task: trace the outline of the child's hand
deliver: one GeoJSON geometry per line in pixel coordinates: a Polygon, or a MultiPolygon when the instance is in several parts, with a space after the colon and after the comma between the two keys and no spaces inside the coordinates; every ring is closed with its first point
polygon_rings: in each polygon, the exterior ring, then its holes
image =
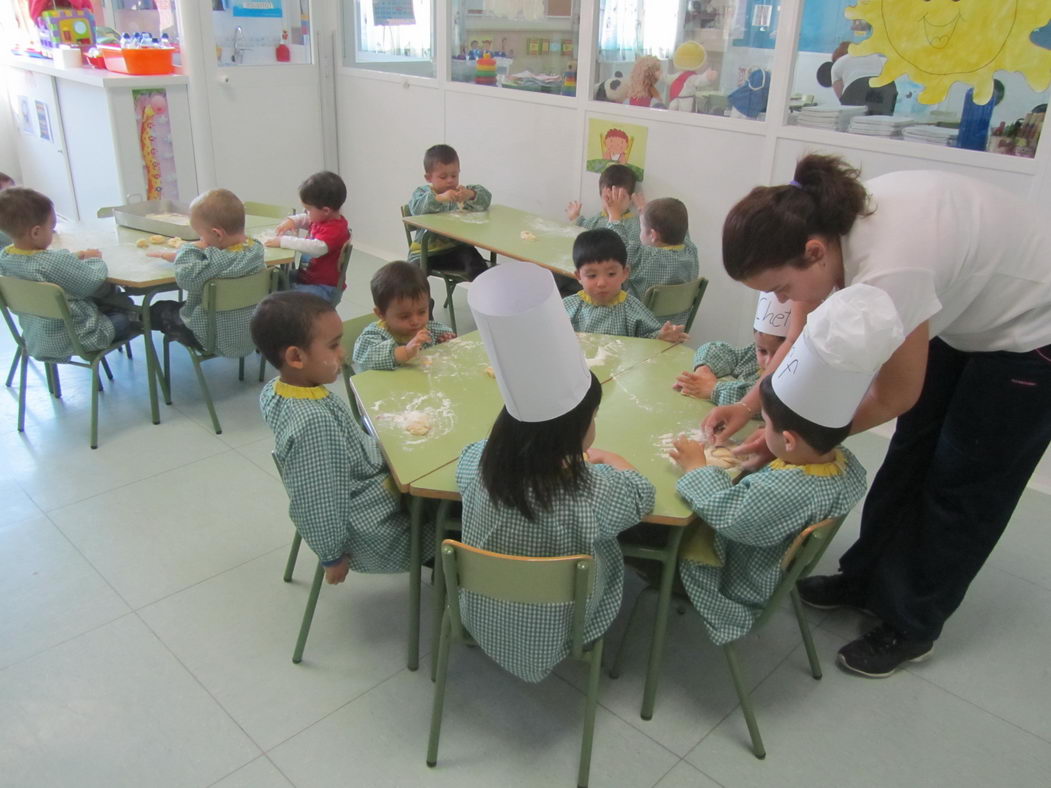
{"type": "Polygon", "coordinates": [[[673,440],[673,447],[669,451],[669,455],[680,467],[685,473],[698,468],[705,467],[707,463],[704,444],[689,438],[684,435],[680,435],[673,440]]]}
{"type": "Polygon", "coordinates": [[[613,222],[620,221],[624,214],[626,213],[631,200],[630,196],[625,188],[617,186],[613,186],[603,192],[602,197],[605,212],[609,221],[613,222]]]}
{"type": "Polygon", "coordinates": [[[658,335],[658,339],[673,343],[680,343],[688,339],[688,334],[686,334],[682,325],[673,325],[669,321],[663,325],[658,335]]]}
{"type": "Polygon", "coordinates": [[[707,365],[701,365],[693,372],[683,371],[678,377],[674,388],[680,391],[685,396],[703,399],[710,399],[718,379],[707,365]]]}
{"type": "Polygon", "coordinates": [[[425,328],[421,329],[404,347],[408,351],[407,358],[411,359],[417,355],[424,345],[433,343],[431,333],[425,328]]]}
{"type": "Polygon", "coordinates": [[[435,193],[435,200],[442,203],[457,202],[458,190],[450,189],[440,193],[435,193]]]}
{"type": "Polygon", "coordinates": [[[580,201],[574,201],[576,200],[569,202],[565,210],[565,214],[568,221],[574,222],[580,217],[582,206],[580,201]]]}
{"type": "Polygon", "coordinates": [[[266,247],[280,247],[281,243],[279,237],[275,237],[273,238],[269,238],[263,242],[266,247]]]}
{"type": "Polygon", "coordinates": [[[79,260],[83,260],[87,258],[97,258],[101,257],[101,251],[97,249],[87,249],[75,253],[79,260]]]}
{"type": "Polygon", "coordinates": [[[324,567],[325,578],[327,583],[332,585],[341,584],[347,577],[349,570],[349,562],[345,554],[337,564],[324,567]]]}
{"type": "Polygon", "coordinates": [[[733,454],[743,459],[742,466],[743,470],[755,471],[770,462],[776,456],[770,451],[765,438],[765,427],[761,426],[754,431],[738,446],[731,449],[733,454]]]}
{"type": "Polygon", "coordinates": [[[290,219],[286,219],[277,225],[274,231],[277,236],[279,236],[295,230],[296,228],[295,222],[290,219]]]}
{"type": "Polygon", "coordinates": [[[170,252],[150,251],[146,256],[165,260],[168,262],[173,262],[176,256],[176,252],[170,252]]]}
{"type": "Polygon", "coordinates": [[[641,215],[647,202],[643,193],[641,190],[637,190],[631,196],[631,204],[635,209],[637,214],[641,215]]]}
{"type": "Polygon", "coordinates": [[[608,451],[594,448],[590,448],[585,453],[585,458],[587,462],[594,464],[606,464],[618,470],[634,470],[634,466],[629,463],[625,458],[615,453],[608,451]]]}
{"type": "Polygon", "coordinates": [[[439,335],[436,340],[438,344],[446,342],[456,338],[456,334],[452,332],[446,332],[439,335]]]}
{"type": "Polygon", "coordinates": [[[478,195],[475,191],[467,187],[459,187],[457,194],[457,202],[468,202],[474,199],[478,195]]]}

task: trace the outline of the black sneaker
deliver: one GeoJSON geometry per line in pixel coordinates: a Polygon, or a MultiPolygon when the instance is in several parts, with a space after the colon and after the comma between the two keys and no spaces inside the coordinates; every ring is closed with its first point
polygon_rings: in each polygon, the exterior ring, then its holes
{"type": "Polygon", "coordinates": [[[812,576],[805,578],[797,583],[797,589],[803,602],[814,608],[826,610],[844,607],[854,608],[869,613],[864,607],[865,598],[862,592],[842,574],[827,576],[812,576]]]}
{"type": "Polygon", "coordinates": [[[861,637],[847,644],[839,650],[837,660],[839,665],[848,671],[872,678],[883,678],[892,675],[906,662],[919,662],[928,658],[933,650],[933,641],[909,640],[887,623],[882,623],[861,637]]]}

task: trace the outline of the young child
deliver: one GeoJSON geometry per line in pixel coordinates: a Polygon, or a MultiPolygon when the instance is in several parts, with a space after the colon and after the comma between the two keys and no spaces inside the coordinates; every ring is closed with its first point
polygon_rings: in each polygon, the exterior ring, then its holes
{"type": "Polygon", "coordinates": [[[717,341],[705,343],[696,352],[693,362],[694,372],[682,372],[673,386],[684,395],[709,400],[718,405],[730,405],[740,401],[764,372],[771,357],[776,353],[788,332],[792,302],[779,303],[774,293],[762,292],[759,296],[753,326],[754,342],[748,346],[736,348],[726,343],[717,341]],[[724,376],[735,379],[720,381],[724,376]]]}
{"type": "MultiPolygon", "coordinates": [[[[12,187],[0,191],[0,229],[10,236],[12,242],[0,251],[0,275],[59,285],[66,293],[75,333],[84,349],[89,351],[100,350],[120,340],[129,338],[141,329],[129,300],[107,281],[108,270],[97,248],[76,252],[50,248],[57,220],[51,199],[31,189],[12,187]]],[[[40,359],[66,359],[73,355],[74,349],[60,320],[20,314],[19,320],[30,356],[40,359]]]]}
{"type": "MultiPolygon", "coordinates": [[[[587,604],[584,640],[589,643],[602,635],[620,610],[623,580],[623,561],[616,535],[638,523],[654,506],[655,492],[652,484],[620,456],[590,447],[595,437],[594,418],[602,396],[601,384],[587,368],[574,334],[558,311],[558,297],[550,273],[525,263],[509,263],[488,271],[472,286],[469,298],[506,404],[487,439],[464,448],[455,475],[463,499],[462,542],[474,547],[517,556],[562,556],[585,554],[595,557],[594,587],[587,604]],[[538,280],[548,294],[546,304],[534,310],[529,296],[507,308],[506,294],[522,284],[513,269],[523,265],[526,280],[538,280]],[[479,301],[505,298],[503,308],[478,310],[479,301]],[[533,343],[533,352],[522,353],[522,340],[533,343]]],[[[463,622],[485,652],[506,670],[529,682],[541,681],[569,653],[570,605],[525,605],[486,599],[465,592],[460,598],[463,622]]]]}
{"type": "Polygon", "coordinates": [[[299,187],[299,197],[305,212],[293,216],[280,223],[275,230],[276,237],[266,241],[266,246],[290,249],[301,254],[299,270],[294,275],[293,287],[310,292],[332,301],[337,295],[340,255],[344,245],[352,238],[346,218],[340,213],[347,196],[346,186],[340,175],[323,170],[308,177],[299,187]],[[304,229],[308,231],[307,239],[290,234],[304,229]]]}
{"type": "Polygon", "coordinates": [[[355,343],[352,360],[358,371],[373,369],[392,370],[416,357],[420,350],[453,339],[456,335],[450,327],[428,318],[430,306],[429,284],[420,267],[404,261],[395,261],[382,266],[375,274],[370,283],[374,304],[374,313],[381,319],[365,328],[355,343]]]}
{"type": "Polygon", "coordinates": [[[637,179],[634,173],[629,167],[622,164],[611,164],[604,169],[599,178],[599,193],[603,208],[598,215],[584,218],[581,214],[582,207],[580,201],[572,201],[568,204],[565,212],[567,220],[590,230],[609,227],[611,222],[620,222],[624,227],[626,239],[638,241],[640,233],[638,214],[629,210],[636,192],[637,179]],[[619,212],[614,219],[610,214],[612,205],[619,205],[619,212]]]}
{"type": "MultiPolygon", "coordinates": [[[[396,573],[409,569],[410,526],[375,439],[362,430],[343,401],[324,388],[340,376],[343,360],[342,323],[331,303],[311,293],[284,291],[271,294],[258,305],[251,320],[251,337],[268,362],[280,371],[280,376],[265,384],[260,396],[262,414],[275,436],[275,453],[290,500],[289,514],[298,532],[323,563],[328,584],[342,583],[349,570],[370,573],[396,573]]],[[[433,532],[423,536],[424,558],[433,554],[433,532]]]]}
{"type": "MultiPolygon", "coordinates": [[[[150,256],[174,262],[176,283],[186,294],[185,302],[163,301],[152,303],[150,310],[152,327],[175,340],[200,349],[207,340],[207,312],[202,302],[204,285],[210,280],[218,278],[238,278],[265,269],[263,246],[245,234],[245,215],[243,203],[229,190],[215,189],[198,196],[190,205],[190,225],[200,237],[199,241],[181,246],[177,252],[150,252],[150,256]]],[[[255,350],[249,331],[249,323],[253,307],[241,308],[216,314],[216,354],[226,357],[245,357],[255,350]]]]}
{"type": "MultiPolygon", "coordinates": [[[[490,192],[480,184],[459,185],[460,164],[457,152],[450,145],[440,144],[429,147],[424,156],[424,176],[427,184],[416,188],[409,201],[410,215],[417,215],[447,212],[461,209],[480,212],[488,209],[492,198],[490,192]]],[[[487,269],[485,260],[474,247],[429,232],[428,236],[428,263],[434,269],[466,272],[471,280],[487,269]]],[[[422,241],[427,230],[417,230],[408,261],[419,264],[422,241]]]]}
{"type": "Polygon", "coordinates": [[[622,286],[629,276],[626,247],[618,234],[609,228],[582,232],[574,242],[573,253],[576,277],[583,287],[582,291],[562,300],[574,329],[579,332],[603,333],[623,336],[657,338],[670,342],[681,342],[688,338],[681,326],[666,322],[662,326],[655,316],[635,297],[622,290],[622,286]]]}

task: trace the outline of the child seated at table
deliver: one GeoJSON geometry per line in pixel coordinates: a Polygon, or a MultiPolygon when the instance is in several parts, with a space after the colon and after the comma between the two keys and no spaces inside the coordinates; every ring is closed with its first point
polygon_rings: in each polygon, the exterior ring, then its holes
{"type": "MultiPolygon", "coordinates": [[[[714,551],[722,566],[715,566],[683,558],[679,566],[679,575],[713,642],[719,646],[745,635],[782,578],[782,561],[791,543],[805,528],[829,518],[845,516],[866,492],[865,470],[851,452],[838,444],[850,434],[852,418],[880,367],[904,340],[904,332],[890,297],[873,286],[856,285],[833,294],[808,317],[808,325],[775,371],[759,383],[767,448],[776,458],[760,471],[744,476],[735,485],[728,471],[706,465],[704,445],[680,436],[669,454],[686,473],[678,482],[677,491],[714,531],[714,551]]],[[[689,541],[683,551],[689,556],[689,541]]]]}
{"type": "MultiPolygon", "coordinates": [[[[52,201],[44,195],[31,189],[15,187],[0,191],[0,229],[10,236],[12,242],[0,251],[0,275],[59,285],[66,294],[74,332],[85,351],[102,350],[115,342],[135,336],[141,329],[134,306],[129,298],[107,281],[108,269],[97,248],[75,252],[62,249],[49,249],[54,237],[57,220],[52,201]]],[[[61,320],[27,315],[18,315],[29,355],[38,359],[67,359],[75,353],[74,348],[61,320]]]]}
{"type": "MultiPolygon", "coordinates": [[[[0,172],[0,191],[16,186],[14,179],[5,173],[0,172]]],[[[0,229],[0,248],[8,246],[12,242],[11,238],[4,230],[0,229]]]]}
{"type": "Polygon", "coordinates": [[[352,361],[357,370],[392,370],[413,360],[421,350],[454,338],[456,334],[447,325],[429,319],[430,305],[430,292],[427,278],[419,267],[404,261],[394,261],[379,268],[370,281],[375,313],[380,319],[366,327],[356,341],[353,350],[352,361]]]}
{"type": "MultiPolygon", "coordinates": [[[[424,176],[427,184],[415,188],[408,204],[410,214],[414,216],[460,210],[482,212],[490,207],[492,196],[486,188],[478,184],[459,185],[460,163],[457,152],[450,145],[440,144],[428,148],[424,157],[424,176]]],[[[463,272],[472,280],[487,268],[485,260],[474,247],[419,228],[410,249],[409,262],[419,264],[421,257],[421,246],[425,236],[428,242],[428,265],[435,270],[463,272]]]]}
{"type": "MultiPolygon", "coordinates": [[[[243,277],[265,269],[263,245],[245,234],[245,213],[243,203],[235,194],[225,189],[215,189],[198,196],[190,205],[190,225],[200,237],[199,241],[182,245],[177,252],[152,252],[148,254],[174,263],[176,285],[185,292],[185,301],[161,301],[153,303],[150,308],[152,328],[181,343],[200,349],[207,340],[208,317],[203,301],[204,286],[212,279],[243,277]]],[[[255,348],[249,332],[249,322],[254,307],[220,312],[216,315],[215,353],[219,356],[240,358],[251,354],[255,348]]]]}
{"type": "Polygon", "coordinates": [[[599,229],[582,232],[574,242],[573,255],[577,278],[584,289],[562,300],[575,331],[635,337],[657,338],[670,342],[681,342],[688,338],[681,325],[674,325],[668,321],[662,324],[637,298],[621,289],[628,277],[627,252],[624,243],[617,233],[609,229],[599,229]]]}
{"type": "Polygon", "coordinates": [[[636,195],[637,179],[635,174],[628,166],[620,164],[611,164],[604,169],[599,177],[599,196],[603,207],[599,213],[590,217],[581,216],[582,207],[580,201],[571,201],[564,212],[569,221],[590,230],[610,227],[611,222],[622,223],[627,240],[639,241],[640,229],[638,211],[633,212],[629,209],[634,202],[637,209],[642,194],[636,195]],[[613,205],[619,206],[616,217],[611,216],[613,205]]]}
{"type": "MultiPolygon", "coordinates": [[[[410,524],[375,439],[363,431],[342,399],[331,394],[325,386],[338,378],[343,364],[342,321],[330,303],[314,294],[297,291],[282,291],[269,295],[258,305],[251,319],[251,334],[255,344],[280,375],[266,384],[259,398],[262,414],[275,436],[275,454],[290,501],[288,513],[302,539],[319,556],[329,584],[343,583],[349,570],[368,573],[394,573],[409,570],[410,524]]],[[[433,532],[423,537],[424,558],[433,554],[433,532]]]]}
{"type": "Polygon", "coordinates": [[[338,304],[339,269],[341,252],[344,246],[352,238],[347,219],[340,213],[347,196],[347,188],[342,178],[334,172],[322,171],[309,176],[299,187],[299,197],[305,211],[281,222],[275,229],[276,237],[266,241],[265,246],[289,249],[301,253],[299,267],[293,274],[292,287],[313,293],[338,304]],[[307,230],[307,238],[302,238],[294,234],[301,230],[307,230]]]}
{"type": "MultiPolygon", "coordinates": [[[[470,546],[517,556],[548,557],[584,554],[593,556],[595,573],[584,625],[584,641],[588,644],[604,634],[620,609],[623,581],[623,561],[616,535],[637,523],[654,507],[654,486],[621,456],[590,447],[595,437],[595,415],[602,397],[602,387],[587,367],[577,340],[558,310],[557,294],[550,273],[526,263],[509,263],[490,270],[473,284],[469,297],[505,403],[487,439],[464,448],[455,474],[463,502],[462,541],[470,546]],[[534,284],[548,294],[546,308],[532,309],[534,284]],[[499,309],[476,308],[477,301],[505,301],[499,309]],[[522,295],[527,286],[531,290],[516,304],[506,301],[509,291],[522,295]]],[[[483,598],[465,591],[461,596],[462,622],[486,653],[502,667],[525,681],[540,682],[569,652],[572,604],[528,605],[483,598]]]]}
{"type": "Polygon", "coordinates": [[[764,372],[770,359],[777,351],[787,335],[792,302],[780,303],[772,292],[762,292],[759,296],[753,326],[754,342],[750,345],[736,348],[724,342],[716,341],[705,343],[696,352],[693,361],[694,372],[682,372],[673,387],[686,396],[710,400],[717,405],[728,405],[740,402],[764,372]]]}

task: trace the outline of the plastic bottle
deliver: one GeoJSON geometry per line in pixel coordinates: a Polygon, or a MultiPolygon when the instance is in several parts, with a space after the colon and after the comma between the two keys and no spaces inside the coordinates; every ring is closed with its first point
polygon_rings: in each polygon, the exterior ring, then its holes
{"type": "Polygon", "coordinates": [[[128,48],[132,46],[132,40],[130,35],[126,32],[121,35],[121,39],[120,44],[121,48],[128,48]]]}

